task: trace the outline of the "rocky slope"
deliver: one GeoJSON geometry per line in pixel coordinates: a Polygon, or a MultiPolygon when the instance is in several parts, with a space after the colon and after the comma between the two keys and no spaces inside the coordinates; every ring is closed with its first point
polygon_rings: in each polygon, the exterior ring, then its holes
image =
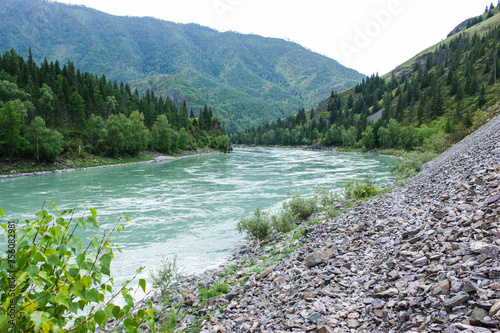
{"type": "Polygon", "coordinates": [[[265,244],[249,244],[241,248],[227,264],[218,270],[188,278],[178,283],[179,293],[171,300],[170,305],[177,304],[176,311],[193,311],[179,323],[178,328],[186,329],[193,325],[196,316],[206,316],[202,332],[428,332],[499,332],[500,314],[500,118],[499,116],[427,165],[420,174],[388,193],[356,205],[336,218],[330,218],[290,235],[280,235],[265,244]],[[210,298],[201,308],[197,288],[225,282],[230,286],[228,292],[218,297],[210,298]]]}

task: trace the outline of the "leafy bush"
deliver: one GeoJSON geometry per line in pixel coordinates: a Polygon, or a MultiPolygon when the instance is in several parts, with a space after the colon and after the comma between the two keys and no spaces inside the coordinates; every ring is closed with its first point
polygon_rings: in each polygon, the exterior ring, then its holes
{"type": "Polygon", "coordinates": [[[272,227],[267,212],[262,211],[260,207],[259,207],[254,210],[254,213],[252,217],[248,218],[243,217],[237,224],[237,229],[240,233],[245,232],[255,239],[262,240],[267,238],[271,235],[272,227]]]}
{"type": "Polygon", "coordinates": [[[396,178],[401,180],[410,177],[411,175],[419,172],[424,164],[438,156],[436,153],[429,151],[424,152],[418,152],[406,153],[401,156],[396,163],[396,165],[391,168],[391,172],[396,174],[396,178]]]}
{"type": "Polygon", "coordinates": [[[316,196],[318,201],[321,206],[326,207],[333,204],[338,202],[341,201],[341,197],[338,193],[334,192],[329,189],[325,187],[318,187],[314,189],[315,195],[316,196]]]}
{"type": "Polygon", "coordinates": [[[379,188],[368,179],[363,182],[357,179],[348,182],[344,185],[345,197],[347,199],[366,199],[374,196],[379,194],[383,191],[379,188]]]}
{"type": "Polygon", "coordinates": [[[440,154],[447,150],[450,146],[450,140],[449,135],[441,131],[437,133],[432,135],[427,141],[425,145],[425,148],[430,151],[440,154]]]}
{"type": "Polygon", "coordinates": [[[279,212],[278,215],[273,215],[271,218],[273,228],[278,232],[281,232],[286,233],[292,230],[296,227],[295,223],[297,219],[297,215],[294,214],[291,210],[287,209],[286,209],[279,212]]]}
{"type": "Polygon", "coordinates": [[[162,297],[166,297],[170,294],[170,289],[173,283],[182,276],[179,269],[177,265],[177,255],[173,259],[163,258],[161,262],[161,267],[156,273],[151,270],[151,276],[153,283],[153,287],[159,289],[162,297]]]}
{"type": "Polygon", "coordinates": [[[317,211],[318,207],[317,208],[318,196],[306,197],[302,196],[297,193],[293,193],[291,199],[283,203],[283,209],[291,211],[293,215],[302,220],[308,217],[317,211]]]}
{"type": "MultiPolygon", "coordinates": [[[[94,331],[97,324],[103,329],[109,320],[114,320],[115,328],[122,324],[127,332],[137,332],[139,325],[145,320],[154,331],[153,309],[133,311],[135,307],[134,301],[130,293],[132,289],[127,287],[129,281],[125,282],[118,292],[113,291],[113,280],[111,276],[110,265],[118,245],[111,243],[113,231],[122,231],[123,225],[118,222],[110,232],[92,238],[87,246],[82,247],[82,243],[75,235],[75,230],[80,227],[86,229],[87,227],[98,228],[96,211],[92,208],[80,210],[68,209],[59,212],[51,201],[56,213],[52,214],[42,208],[36,215],[36,220],[32,221],[26,220],[24,227],[18,228],[15,222],[0,223],[2,234],[7,239],[8,249],[4,252],[0,252],[0,329],[4,332],[16,325],[15,330],[21,332],[63,332],[70,331],[83,332],[94,331]],[[113,301],[121,293],[126,303],[124,307],[117,306],[113,301]],[[92,216],[84,217],[89,210],[92,216]]],[[[145,292],[146,284],[144,279],[139,279],[139,285],[145,292]]],[[[3,222],[3,210],[0,209],[0,222],[3,222]]],[[[147,304],[152,307],[150,300],[147,304]]]]}

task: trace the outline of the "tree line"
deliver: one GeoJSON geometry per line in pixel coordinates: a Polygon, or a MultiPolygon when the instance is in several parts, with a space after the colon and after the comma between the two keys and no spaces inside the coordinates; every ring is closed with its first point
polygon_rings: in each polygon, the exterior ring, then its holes
{"type": "Polygon", "coordinates": [[[431,137],[455,141],[465,136],[474,123],[482,119],[487,108],[496,102],[498,93],[495,88],[500,76],[500,27],[495,27],[482,36],[461,34],[438,47],[435,51],[419,57],[412,66],[382,79],[378,74],[367,77],[353,88],[340,93],[332,92],[330,96],[316,108],[309,111],[300,108],[297,114],[245,131],[236,132],[231,137],[231,141],[238,144],[259,145],[283,145],[290,146],[320,144],[327,146],[340,146],[370,149],[377,148],[394,148],[410,150],[428,143],[431,137]]]}
{"type": "Polygon", "coordinates": [[[49,63],[46,59],[38,66],[34,61],[30,50],[27,61],[12,49],[0,56],[0,153],[11,162],[17,157],[32,158],[38,161],[53,161],[62,153],[72,154],[83,151],[95,154],[116,156],[123,154],[136,155],[140,152],[149,149],[169,154],[184,150],[194,150],[207,147],[227,152],[230,148],[229,139],[225,134],[220,120],[213,116],[212,109],[206,106],[200,110],[189,110],[185,102],[179,108],[167,97],[155,96],[154,92],[148,90],[140,96],[136,88],[133,92],[128,84],[113,82],[106,79],[105,75],[99,77],[89,72],[81,73],[70,60],[62,66],[57,60],[49,63]]]}

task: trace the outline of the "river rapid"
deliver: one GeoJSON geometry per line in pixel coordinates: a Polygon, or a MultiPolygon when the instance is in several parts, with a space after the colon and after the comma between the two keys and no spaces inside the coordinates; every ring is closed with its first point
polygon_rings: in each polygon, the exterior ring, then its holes
{"type": "MultiPolygon", "coordinates": [[[[29,177],[0,179],[0,206],[5,212],[5,219],[33,219],[36,212],[42,207],[44,200],[52,200],[59,209],[83,205],[97,210],[99,226],[108,229],[122,216],[128,216],[130,220],[123,231],[115,236],[114,242],[119,244],[123,252],[117,253],[112,265],[112,274],[115,278],[115,286],[133,277],[138,267],[147,266],[140,276],[149,280],[150,270],[156,270],[161,264],[162,258],[172,258],[177,254],[177,262],[185,274],[197,273],[219,265],[230,256],[245,236],[237,232],[235,226],[241,217],[250,215],[257,206],[266,209],[277,209],[290,191],[305,194],[312,193],[315,187],[339,188],[349,180],[368,176],[379,185],[388,184],[394,180],[389,170],[395,159],[389,157],[359,154],[307,151],[295,149],[257,148],[237,148],[230,154],[203,155],[166,162],[138,164],[51,174],[29,177]]],[[[45,209],[52,210],[51,204],[46,204],[45,209]]]]}

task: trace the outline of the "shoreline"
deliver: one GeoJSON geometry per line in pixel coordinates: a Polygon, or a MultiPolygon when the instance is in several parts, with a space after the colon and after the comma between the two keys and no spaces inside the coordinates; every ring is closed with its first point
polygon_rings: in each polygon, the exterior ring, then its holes
{"type": "Polygon", "coordinates": [[[153,158],[151,160],[121,163],[106,164],[88,167],[65,168],[43,171],[25,172],[21,173],[9,174],[0,174],[0,179],[14,178],[27,177],[39,176],[43,175],[61,173],[96,169],[100,169],[120,166],[142,164],[146,164],[162,162],[169,162],[185,158],[194,157],[205,155],[218,154],[222,154],[222,152],[213,151],[204,152],[184,155],[182,156],[178,156],[162,155],[158,153],[153,155],[152,154],[153,158]]]}
{"type": "Polygon", "coordinates": [[[279,234],[263,242],[243,240],[224,264],[199,274],[192,274],[177,282],[168,304],[156,294],[151,297],[161,317],[172,311],[185,314],[175,328],[185,331],[196,326],[202,332],[242,332],[250,331],[271,332],[310,331],[326,333],[351,331],[368,332],[401,332],[406,331],[441,332],[445,331],[500,332],[500,290],[498,261],[500,248],[500,136],[500,116],[423,166],[423,170],[404,185],[382,195],[357,204],[337,217],[321,217],[319,223],[301,228],[287,234],[279,234]],[[224,290],[207,299],[198,291],[202,288],[218,290],[225,286],[224,290]]]}

